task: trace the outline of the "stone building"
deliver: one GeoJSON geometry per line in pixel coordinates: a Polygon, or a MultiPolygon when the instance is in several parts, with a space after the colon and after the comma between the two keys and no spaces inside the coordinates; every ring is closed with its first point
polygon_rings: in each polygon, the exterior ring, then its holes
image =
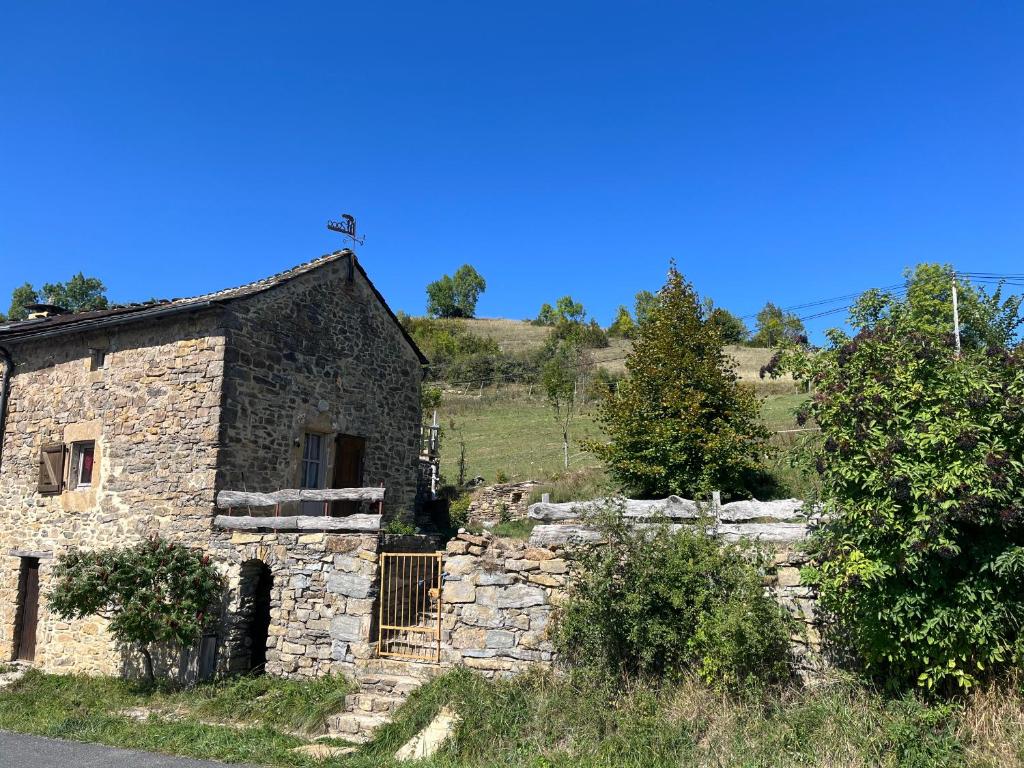
{"type": "MultiPolygon", "coordinates": [[[[132,664],[131,653],[113,646],[100,619],[67,623],[47,612],[46,597],[55,557],[73,547],[97,548],[134,543],[155,534],[209,551],[231,586],[224,622],[205,650],[221,669],[266,663],[267,671],[316,673],[332,663],[346,663],[366,650],[378,536],[337,526],[304,532],[231,530],[214,524],[218,492],[229,490],[269,493],[284,489],[385,488],[382,511],[359,501],[300,501],[281,515],[318,515],[328,520],[374,510],[389,518],[412,519],[419,473],[421,353],[401,326],[351,251],[335,252],[261,281],[203,296],[71,314],[43,306],[35,319],[0,325],[0,639],[0,659],[27,658],[45,671],[119,672],[132,664]]],[[[250,515],[274,514],[274,510],[241,510],[250,515]]]]}

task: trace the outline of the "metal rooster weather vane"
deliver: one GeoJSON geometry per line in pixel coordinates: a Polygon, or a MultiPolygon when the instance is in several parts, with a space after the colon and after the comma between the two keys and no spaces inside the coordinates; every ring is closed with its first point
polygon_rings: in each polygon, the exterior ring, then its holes
{"type": "Polygon", "coordinates": [[[356,218],[349,214],[345,213],[341,215],[341,221],[337,221],[329,220],[327,224],[328,229],[339,233],[345,238],[349,239],[353,245],[363,245],[366,237],[357,235],[356,218]]]}

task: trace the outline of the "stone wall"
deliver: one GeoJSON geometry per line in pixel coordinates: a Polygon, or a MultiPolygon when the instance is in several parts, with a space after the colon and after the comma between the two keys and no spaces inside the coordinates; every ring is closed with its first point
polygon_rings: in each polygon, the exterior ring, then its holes
{"type": "MultiPolygon", "coordinates": [[[[462,531],[448,543],[444,562],[443,613],[443,663],[453,665],[463,664],[487,674],[503,676],[519,673],[536,664],[551,665],[556,661],[556,653],[549,630],[553,613],[567,599],[567,591],[579,569],[573,558],[580,545],[600,546],[600,534],[584,526],[571,523],[537,526],[529,541],[503,539],[486,532],[479,536],[462,531]]],[[[757,538],[771,556],[763,574],[766,591],[782,604],[797,622],[790,642],[797,674],[803,677],[814,676],[822,667],[816,592],[800,584],[799,569],[806,560],[793,533],[793,525],[806,532],[808,523],[789,522],[781,529],[783,540],[767,540],[764,522],[749,522],[749,531],[742,531],[743,522],[723,524],[722,540],[757,538]]],[[[760,520],[755,508],[748,520],[760,520]]]]}
{"type": "Polygon", "coordinates": [[[219,531],[213,535],[212,548],[220,561],[228,564],[228,621],[222,630],[225,650],[219,665],[222,671],[245,672],[247,616],[240,608],[246,591],[241,579],[244,564],[254,561],[265,563],[272,573],[270,637],[267,646],[266,673],[288,677],[311,677],[353,668],[357,660],[372,657],[373,649],[370,644],[377,591],[378,536],[365,534],[287,533],[219,531]]]}
{"type": "Polygon", "coordinates": [[[53,558],[71,547],[97,548],[137,542],[155,533],[194,546],[204,546],[209,535],[218,452],[218,424],[221,408],[224,338],[216,314],[183,317],[170,324],[133,326],[108,337],[100,333],[74,335],[53,343],[8,345],[15,361],[0,470],[0,660],[10,659],[14,651],[18,578],[22,555],[40,556],[40,597],[35,664],[50,672],[73,671],[110,674],[121,670],[126,658],[107,640],[102,619],[70,623],[59,620],[48,612],[44,595],[51,585],[53,558]],[[96,450],[92,487],[50,495],[37,492],[41,446],[52,443],[95,440],[96,450]],[[105,366],[91,371],[89,347],[107,348],[105,366]]]}
{"type": "Polygon", "coordinates": [[[349,262],[342,259],[267,292],[230,303],[227,318],[226,376],[221,465],[217,489],[262,491],[299,487],[304,433],[313,432],[325,436],[327,487],[332,481],[336,435],[348,435],[366,438],[363,486],[386,486],[385,517],[412,520],[418,483],[421,363],[358,269],[349,282],[349,262]]]}
{"type": "Polygon", "coordinates": [[[468,508],[468,521],[473,524],[491,526],[500,522],[525,519],[528,513],[530,492],[540,484],[534,481],[498,484],[481,488],[474,492],[473,497],[468,508]]]}
{"type": "Polygon", "coordinates": [[[536,547],[522,541],[499,538],[488,533],[478,536],[461,531],[459,535],[448,543],[444,563],[442,631],[442,661],[447,664],[461,664],[488,674],[506,675],[524,671],[534,663],[551,664],[556,655],[548,631],[554,609],[565,600],[570,564],[563,546],[536,547]]]}

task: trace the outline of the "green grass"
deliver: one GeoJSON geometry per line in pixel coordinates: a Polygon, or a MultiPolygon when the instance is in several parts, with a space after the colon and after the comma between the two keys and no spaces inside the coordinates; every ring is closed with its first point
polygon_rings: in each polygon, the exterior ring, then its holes
{"type": "Polygon", "coordinates": [[[303,768],[319,764],[341,768],[393,768],[395,751],[429,722],[443,705],[454,709],[462,719],[453,736],[434,758],[417,764],[429,768],[645,768],[700,766],[723,768],[791,768],[817,766],[885,766],[893,768],[1021,768],[1024,764],[1024,692],[1017,681],[977,690],[959,701],[930,703],[912,694],[892,697],[850,681],[729,698],[691,679],[660,687],[575,674],[559,675],[541,672],[493,682],[463,669],[449,672],[416,691],[373,741],[354,754],[318,763],[291,751],[305,741],[269,723],[299,724],[309,715],[304,695],[322,702],[338,693],[336,683],[236,680],[186,691],[145,690],[123,680],[29,673],[21,682],[0,691],[0,729],[206,759],[303,768]],[[262,723],[244,728],[204,724],[198,713],[232,715],[234,723],[262,723]],[[143,706],[162,711],[139,723],[121,713],[125,708],[143,706]]]}
{"type": "Polygon", "coordinates": [[[525,519],[498,523],[490,531],[497,536],[505,538],[525,540],[528,539],[534,527],[537,524],[535,520],[525,519]]]}
{"type": "MultiPolygon", "coordinates": [[[[586,403],[570,427],[570,472],[564,471],[560,426],[555,420],[551,408],[541,395],[519,384],[469,393],[448,390],[439,409],[444,433],[441,449],[442,472],[450,482],[456,479],[460,438],[466,442],[466,479],[482,475],[488,484],[495,483],[500,472],[513,481],[529,479],[552,482],[553,500],[560,501],[583,498],[578,492],[596,490],[613,491],[610,483],[599,483],[600,487],[571,490],[574,475],[581,473],[590,481],[601,464],[597,458],[581,449],[580,441],[584,439],[602,440],[603,434],[596,420],[597,402],[586,403]],[[569,477],[568,482],[558,482],[559,477],[569,477]]],[[[791,392],[766,396],[762,411],[764,422],[773,431],[797,428],[793,412],[808,396],[791,392]]],[[[789,448],[802,433],[790,433],[777,438],[781,448],[789,448]]]]}
{"type": "Polygon", "coordinates": [[[0,691],[0,729],[206,759],[287,766],[310,766],[316,763],[291,751],[309,740],[294,732],[308,730],[315,733],[322,729],[327,716],[344,708],[344,695],[353,689],[343,678],[327,677],[308,682],[244,677],[178,691],[163,685],[148,689],[133,682],[113,678],[47,675],[30,670],[21,680],[0,691]],[[139,707],[150,711],[149,717],[140,722],[125,713],[139,707]]]}
{"type": "MultiPolygon", "coordinates": [[[[442,472],[451,481],[456,479],[460,437],[466,441],[466,477],[483,476],[488,484],[494,483],[499,472],[503,472],[510,480],[546,479],[564,471],[561,432],[548,403],[536,392],[531,395],[528,388],[516,385],[484,390],[482,394],[465,394],[447,391],[439,411],[444,432],[441,449],[442,472]]],[[[598,438],[602,435],[595,421],[595,403],[586,405],[570,427],[570,466],[574,470],[598,465],[596,457],[580,450],[579,441],[584,438],[598,438]]]]}
{"type": "Polygon", "coordinates": [[[645,685],[539,673],[505,681],[489,681],[465,671],[455,671],[419,690],[363,755],[383,759],[427,723],[441,706],[451,707],[463,717],[454,737],[428,765],[438,768],[555,768],[657,768],[661,766],[714,766],[724,768],[787,768],[801,766],[878,766],[921,768],[1020,766],[1024,763],[1024,704],[1019,685],[1008,684],[973,694],[963,702],[929,704],[910,694],[893,699],[849,681],[806,689],[793,688],[752,697],[729,698],[689,679],[661,689],[645,685]]]}

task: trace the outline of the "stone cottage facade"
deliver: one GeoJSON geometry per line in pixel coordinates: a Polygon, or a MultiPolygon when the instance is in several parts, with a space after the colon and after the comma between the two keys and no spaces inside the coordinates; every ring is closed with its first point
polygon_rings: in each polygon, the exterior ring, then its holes
{"type": "MultiPolygon", "coordinates": [[[[373,574],[378,536],[354,532],[248,534],[215,527],[217,493],[228,490],[268,493],[283,489],[385,487],[384,517],[412,519],[419,474],[421,352],[409,338],[351,251],[340,251],[248,285],[198,297],[74,314],[56,314],[0,326],[0,406],[0,659],[28,658],[45,671],[121,672],[131,663],[131,653],[113,646],[100,619],[67,623],[48,613],[46,602],[55,557],[73,547],[96,548],[135,543],[154,534],[208,551],[231,586],[223,624],[205,649],[221,669],[244,668],[255,660],[273,672],[317,671],[366,652],[371,597],[353,578],[328,584],[331,569],[360,576],[373,574]],[[266,648],[253,650],[238,622],[256,603],[270,618],[266,648]],[[351,597],[354,619],[341,619],[351,597]]],[[[345,516],[362,511],[358,500],[326,503],[304,502],[280,514],[345,516]]],[[[242,510],[243,515],[274,514],[274,510],[242,510]]]]}

